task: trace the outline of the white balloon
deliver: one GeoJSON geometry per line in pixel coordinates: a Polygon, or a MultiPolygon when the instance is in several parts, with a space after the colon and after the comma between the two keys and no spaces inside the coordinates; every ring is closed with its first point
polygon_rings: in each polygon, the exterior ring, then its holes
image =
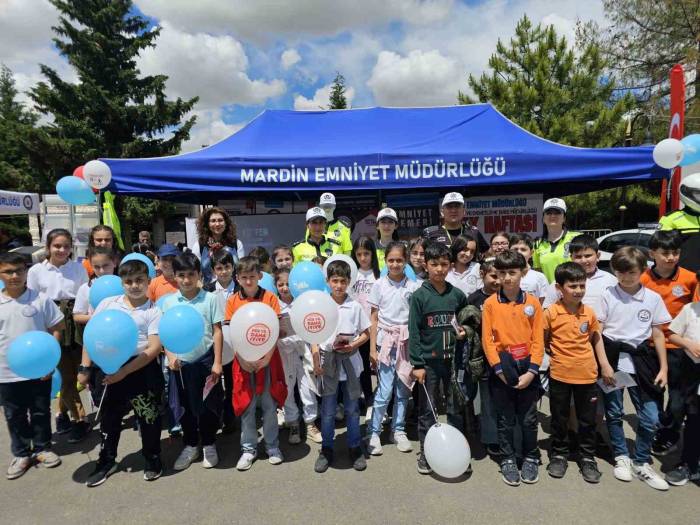
{"type": "Polygon", "coordinates": [[[107,164],[102,161],[96,160],[91,160],[84,165],[83,170],[83,178],[89,185],[97,189],[103,189],[107,187],[111,181],[112,175],[111,170],[107,164]]]}
{"type": "Polygon", "coordinates": [[[432,426],[425,437],[424,450],[427,462],[435,473],[445,478],[455,478],[461,476],[467,469],[471,460],[470,448],[464,435],[456,428],[448,424],[438,424],[432,426]]]}
{"type": "Polygon", "coordinates": [[[310,290],[299,296],[292,304],[290,312],[290,320],[295,333],[304,341],[311,344],[321,344],[334,335],[338,322],[338,311],[337,304],[327,293],[317,290],[310,290]]]}
{"type": "Polygon", "coordinates": [[[343,254],[336,254],[327,259],[324,263],[323,268],[324,278],[325,276],[327,280],[327,270],[328,266],[331,262],[338,261],[342,261],[346,263],[350,266],[351,276],[349,285],[349,289],[354,285],[357,279],[358,268],[352,258],[347,255],[343,254]]]}
{"type": "Polygon", "coordinates": [[[653,151],[653,158],[656,164],[663,168],[670,169],[676,167],[683,160],[684,150],[683,145],[680,140],[668,138],[663,140],[656,145],[653,151]]]}
{"type": "Polygon", "coordinates": [[[223,333],[222,361],[222,365],[229,365],[233,361],[234,355],[233,345],[231,337],[231,330],[224,330],[223,333]]]}
{"type": "Polygon", "coordinates": [[[246,361],[252,362],[261,358],[276,345],[279,334],[279,322],[276,312],[269,306],[260,302],[253,302],[245,305],[236,311],[231,320],[229,328],[231,343],[236,354],[246,361]]]}

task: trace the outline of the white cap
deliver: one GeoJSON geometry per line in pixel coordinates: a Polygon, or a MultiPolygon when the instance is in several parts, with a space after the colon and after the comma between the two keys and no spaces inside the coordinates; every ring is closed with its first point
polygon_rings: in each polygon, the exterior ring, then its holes
{"type": "Polygon", "coordinates": [[[319,207],[314,207],[306,211],[306,222],[308,222],[316,218],[322,218],[326,221],[326,217],[324,211],[319,207]]]}
{"type": "Polygon", "coordinates": [[[551,198],[544,202],[543,210],[545,212],[549,209],[557,209],[566,214],[567,208],[566,204],[563,199],[557,198],[551,198]]]}
{"type": "Polygon", "coordinates": [[[457,192],[450,192],[445,195],[442,202],[443,207],[451,203],[458,203],[464,205],[464,198],[461,193],[457,192]]]}
{"type": "Polygon", "coordinates": [[[380,210],[377,216],[377,222],[378,222],[385,218],[389,218],[393,220],[397,223],[399,222],[398,219],[396,212],[391,208],[386,207],[381,210],[380,210]]]}
{"type": "Polygon", "coordinates": [[[326,207],[336,207],[336,201],[335,197],[332,193],[326,192],[321,195],[319,201],[319,206],[323,208],[326,207]]]}

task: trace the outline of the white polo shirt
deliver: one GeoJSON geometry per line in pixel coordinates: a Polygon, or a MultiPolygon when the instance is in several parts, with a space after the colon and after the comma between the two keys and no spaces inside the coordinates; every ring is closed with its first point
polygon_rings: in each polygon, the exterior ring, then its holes
{"type": "Polygon", "coordinates": [[[89,298],[90,284],[86,283],[80,286],[76,295],[74,304],[73,313],[76,314],[92,314],[93,309],[89,302],[89,298]]]}
{"type": "Polygon", "coordinates": [[[521,280],[520,289],[538,298],[544,298],[546,294],[546,291],[549,286],[549,282],[544,274],[538,271],[530,269],[521,280]]]}
{"type": "MultiPolygon", "coordinates": [[[[370,320],[359,303],[348,296],[343,304],[337,305],[339,316],[338,324],[334,335],[327,340],[323,345],[324,350],[330,350],[338,334],[353,334],[353,339],[370,327],[370,320]]],[[[358,350],[350,359],[356,374],[358,378],[363,370],[362,359],[358,350]]],[[[342,366],[339,381],[344,381],[348,379],[342,366]]]]}
{"type": "Polygon", "coordinates": [[[162,315],[160,309],[156,307],[154,303],[148,300],[142,305],[136,308],[133,308],[125,302],[125,296],[121,295],[103,299],[94,311],[93,318],[102,311],[109,310],[119,310],[128,314],[135,322],[138,329],[138,338],[137,347],[134,355],[144,352],[148,345],[148,336],[153,335],[159,335],[158,326],[162,315]]]}
{"type": "Polygon", "coordinates": [[[0,292],[0,383],[8,383],[22,381],[27,379],[16,375],[9,367],[7,363],[7,352],[12,341],[19,336],[30,331],[45,331],[61,322],[65,318],[55,303],[48,296],[28,288],[19,298],[15,299],[0,292]]]}
{"type": "Polygon", "coordinates": [[[471,261],[464,272],[459,273],[452,267],[448,273],[446,280],[459,289],[467,296],[484,286],[480,276],[480,264],[473,261],[471,261]]]}
{"type": "Polygon", "coordinates": [[[29,270],[27,276],[27,287],[45,294],[51,299],[55,301],[70,299],[74,299],[81,285],[87,283],[89,279],[86,271],[82,264],[75,261],[70,260],[60,267],[56,267],[47,260],[43,262],[32,266],[29,270]]]}
{"type": "MultiPolygon", "coordinates": [[[[642,286],[633,296],[629,294],[617,285],[604,291],[600,304],[600,314],[596,313],[600,322],[603,326],[602,334],[615,341],[621,341],[636,347],[651,337],[652,327],[669,323],[672,319],[660,295],[653,291],[642,286]]],[[[625,352],[620,352],[618,364],[618,370],[633,374],[635,371],[631,356],[625,352]]]]}
{"type": "MultiPolygon", "coordinates": [[[[616,277],[608,272],[596,268],[596,273],[586,279],[586,291],[582,302],[593,309],[597,317],[600,318],[600,302],[603,294],[608,288],[615,287],[618,282],[616,277]]],[[[552,304],[556,303],[561,297],[556,288],[555,283],[551,283],[546,290],[543,308],[546,308],[552,304]]]]}
{"type": "Polygon", "coordinates": [[[676,334],[696,342],[700,342],[700,303],[695,302],[684,305],[677,317],[673,320],[669,326],[670,330],[676,334]]]}

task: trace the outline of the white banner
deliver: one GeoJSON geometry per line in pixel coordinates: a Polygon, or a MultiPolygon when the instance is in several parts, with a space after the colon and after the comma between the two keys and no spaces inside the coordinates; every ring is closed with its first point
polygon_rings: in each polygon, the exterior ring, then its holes
{"type": "Polygon", "coordinates": [[[32,193],[23,193],[0,190],[0,215],[33,214],[39,214],[39,195],[32,193]]]}
{"type": "Polygon", "coordinates": [[[519,194],[519,195],[474,197],[465,199],[466,217],[472,225],[477,226],[479,230],[488,240],[492,234],[502,230],[511,233],[526,233],[535,238],[542,235],[543,194],[519,194]]]}

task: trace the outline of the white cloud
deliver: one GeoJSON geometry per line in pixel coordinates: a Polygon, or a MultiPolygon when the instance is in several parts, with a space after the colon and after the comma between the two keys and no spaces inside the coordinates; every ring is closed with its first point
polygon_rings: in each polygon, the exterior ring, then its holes
{"type": "MultiPolygon", "coordinates": [[[[316,91],[312,99],[308,99],[302,95],[297,94],[294,98],[294,110],[308,110],[315,111],[328,109],[332,85],[333,84],[328,84],[316,90],[316,91]]],[[[355,95],[355,91],[353,87],[346,87],[345,96],[348,108],[350,108],[355,95]]]]}
{"type": "Polygon", "coordinates": [[[281,64],[283,69],[287,70],[299,62],[300,62],[301,58],[297,50],[292,48],[293,49],[288,49],[283,52],[281,56],[281,64]]]}
{"type": "Polygon", "coordinates": [[[248,60],[242,44],[231,36],[214,36],[202,33],[191,34],[182,32],[172,26],[167,22],[163,22],[161,35],[155,48],[149,48],[143,51],[138,61],[138,66],[143,74],[165,74],[169,76],[167,87],[168,95],[186,98],[197,95],[201,98],[197,108],[202,109],[211,109],[222,105],[237,104],[260,104],[285,92],[286,86],[282,80],[274,79],[269,82],[251,79],[247,74],[248,60]]]}
{"type": "Polygon", "coordinates": [[[204,146],[210,146],[226,138],[244,127],[244,123],[232,124],[226,124],[222,118],[222,113],[220,109],[211,110],[197,111],[193,113],[197,116],[197,120],[190,134],[190,139],[182,144],[182,153],[199,150],[204,146]]]}
{"type": "Polygon", "coordinates": [[[454,104],[459,86],[460,71],[455,60],[445,56],[435,50],[425,52],[418,50],[413,50],[406,57],[390,51],[382,51],[379,55],[371,76],[367,83],[374,95],[375,100],[379,105],[398,106],[429,106],[454,104]]]}

